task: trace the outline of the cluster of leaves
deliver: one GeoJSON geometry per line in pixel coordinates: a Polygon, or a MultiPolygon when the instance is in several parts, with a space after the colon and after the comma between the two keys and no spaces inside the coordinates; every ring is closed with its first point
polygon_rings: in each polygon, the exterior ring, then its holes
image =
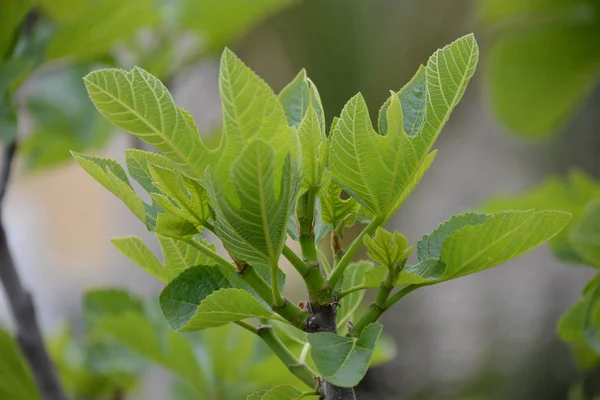
{"type": "Polygon", "coordinates": [[[91,100],[106,120],[150,144],[162,154],[131,150],[126,153],[127,172],[150,194],[151,204],[136,195],[125,169],[113,160],[73,153],[83,168],[115,195],[157,236],[163,251],[162,263],[138,237],[115,239],[118,249],[167,285],[160,295],[160,306],[169,325],[177,331],[197,331],[234,322],[261,338],[309,391],[283,386],[251,394],[250,399],[293,399],[318,394],[320,388],[314,376],[321,376],[330,386],[346,388],[355,386],[365,375],[383,327],[376,320],[409,291],[474,273],[512,259],[557,235],[569,222],[570,214],[558,211],[505,211],[493,214],[466,214],[454,216],[417,243],[417,264],[406,264],[412,250],[403,234],[388,232],[382,227],[406,200],[430,166],[437,152],[431,150],[446,121],[462,96],[477,64],[478,50],[474,37],[470,34],[435,52],[409,83],[397,92],[392,92],[380,110],[377,131],[373,128],[365,101],[360,93],[348,101],[339,117],[334,118],[328,131],[319,93],[303,71],[277,95],[228,49],[221,58],[220,89],[223,111],[223,138],[218,148],[209,148],[200,140],[193,118],[175,103],[166,87],[154,76],[137,66],[131,70],[105,69],[92,72],[84,79],[91,100]],[[298,307],[283,295],[285,276],[279,266],[283,254],[304,279],[310,305],[298,307]],[[344,250],[341,239],[345,228],[359,221],[367,224],[344,250]],[[216,234],[232,261],[221,256],[201,236],[205,229],[216,234]],[[375,302],[365,309],[359,310],[366,289],[379,288],[375,302]],[[317,245],[330,233],[334,255],[332,262],[317,245]],[[364,242],[372,259],[350,263],[364,242]],[[287,236],[299,242],[303,256],[298,256],[286,243],[287,236]],[[285,343],[291,341],[301,344],[299,353],[285,343]],[[338,314],[331,327],[326,317],[338,314]]]}
{"type": "MultiPolygon", "coordinates": [[[[521,209],[536,207],[550,207],[570,212],[574,217],[565,230],[550,240],[550,247],[557,258],[566,262],[588,266],[596,269],[600,269],[600,183],[580,171],[573,171],[565,178],[551,177],[545,182],[520,195],[499,197],[488,202],[483,208],[490,211],[506,207],[521,209]]],[[[600,364],[600,275],[596,275],[586,286],[579,301],[563,316],[558,325],[558,336],[570,345],[577,363],[582,370],[588,371],[597,368],[600,364]]]]}
{"type": "Polygon", "coordinates": [[[191,64],[207,56],[239,37],[260,20],[290,4],[293,0],[260,0],[249,2],[237,0],[189,0],[175,1],[133,0],[129,1],[107,0],[5,0],[0,5],[0,140],[6,144],[17,136],[17,116],[22,111],[31,117],[33,124],[19,150],[26,158],[30,168],[39,168],[67,160],[71,150],[97,149],[105,144],[113,130],[95,111],[80,83],[80,77],[99,65],[114,66],[140,65],[167,82],[178,73],[191,64]],[[17,91],[30,77],[34,84],[17,97],[17,91]]]}
{"type": "Polygon", "coordinates": [[[577,107],[589,94],[595,86],[598,77],[600,53],[595,39],[600,28],[597,17],[600,7],[596,0],[570,0],[550,1],[528,0],[487,0],[480,2],[480,19],[490,34],[492,44],[486,70],[492,103],[501,120],[510,128],[532,138],[545,138],[567,122],[577,107]]]}
{"type": "MultiPolygon", "coordinates": [[[[236,400],[253,391],[266,389],[275,385],[297,385],[299,380],[285,369],[278,368],[280,361],[258,337],[243,329],[235,329],[230,325],[191,334],[178,333],[171,330],[162,317],[156,301],[146,302],[121,290],[104,289],[88,292],[83,299],[84,333],[75,336],[72,328],[66,328],[48,341],[52,357],[69,398],[80,400],[95,400],[118,398],[137,389],[140,379],[149,365],[157,365],[170,372],[176,379],[172,385],[170,398],[175,400],[212,399],[236,400]]],[[[8,400],[40,400],[39,396],[27,365],[21,354],[17,344],[7,332],[0,330],[0,348],[3,356],[0,360],[0,398],[8,400]]],[[[392,341],[382,337],[372,360],[373,366],[387,361],[394,352],[392,341]]],[[[295,350],[301,351],[303,338],[286,339],[286,345],[295,350]]]]}

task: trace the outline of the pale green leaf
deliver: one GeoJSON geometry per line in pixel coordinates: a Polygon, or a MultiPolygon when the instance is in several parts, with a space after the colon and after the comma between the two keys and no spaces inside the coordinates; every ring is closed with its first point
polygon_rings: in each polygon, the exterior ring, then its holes
{"type": "Polygon", "coordinates": [[[389,268],[395,268],[396,265],[406,260],[412,252],[412,248],[407,248],[408,244],[408,239],[397,231],[392,233],[382,228],[378,228],[373,237],[365,236],[364,243],[369,252],[368,254],[371,259],[389,268]]]}
{"type": "Polygon", "coordinates": [[[8,332],[0,329],[0,365],[0,397],[4,400],[41,400],[28,365],[21,353],[17,342],[12,338],[8,332]]]}
{"type": "Polygon", "coordinates": [[[470,213],[466,213],[453,216],[448,220],[438,226],[431,234],[423,236],[423,238],[418,242],[417,251],[419,260],[422,260],[432,258],[440,258],[443,244],[450,234],[459,229],[471,225],[477,225],[483,223],[490,216],[486,214],[470,213]]]}
{"type": "Polygon", "coordinates": [[[587,205],[593,200],[600,197],[600,184],[582,171],[573,170],[565,177],[552,176],[542,183],[520,194],[497,196],[486,202],[482,208],[486,212],[494,212],[506,209],[553,209],[565,211],[574,214],[571,223],[550,241],[551,247],[556,256],[563,260],[578,263],[586,263],[573,247],[569,237],[570,232],[575,224],[581,219],[587,205]]]}
{"type": "Polygon", "coordinates": [[[359,339],[341,336],[331,333],[316,333],[308,335],[308,340],[311,345],[311,356],[318,370],[327,381],[342,387],[354,387],[360,382],[366,373],[372,356],[375,344],[382,331],[382,326],[376,322],[367,326],[363,331],[359,339]]]}
{"type": "Polygon", "coordinates": [[[286,114],[289,125],[298,128],[306,113],[310,104],[310,97],[309,88],[307,81],[306,71],[302,69],[291,82],[282,89],[278,96],[281,103],[286,114]]]}
{"type": "Polygon", "coordinates": [[[569,233],[569,238],[575,251],[589,264],[594,266],[600,269],[600,200],[595,200],[585,208],[585,212],[582,217],[573,227],[569,233]]]}
{"type": "MultiPolygon", "coordinates": [[[[276,150],[275,160],[271,162],[271,166],[275,171],[278,178],[287,157],[291,155],[295,161],[298,157],[299,145],[297,136],[292,128],[288,126],[286,115],[279,100],[267,83],[260,78],[227,48],[222,54],[219,83],[223,112],[223,140],[217,166],[213,171],[219,177],[221,185],[225,188],[226,192],[230,192],[230,169],[253,140],[260,139],[276,150]]],[[[280,186],[277,180],[276,187],[280,186]]]]}
{"type": "Polygon", "coordinates": [[[304,186],[309,189],[316,189],[320,186],[325,168],[327,159],[327,146],[328,142],[324,130],[321,129],[318,117],[316,112],[311,104],[298,128],[298,134],[301,146],[303,159],[303,169],[302,174],[304,186]]]}
{"type": "Polygon", "coordinates": [[[82,59],[91,59],[103,55],[119,41],[131,38],[136,31],[143,27],[148,27],[158,22],[159,16],[152,0],[130,0],[126,1],[114,0],[102,0],[104,1],[88,2],[86,7],[81,7],[78,13],[61,24],[53,36],[46,51],[46,59],[54,59],[69,56],[82,59]]]}
{"type": "Polygon", "coordinates": [[[283,107],[287,117],[289,125],[297,128],[305,116],[309,106],[313,107],[319,122],[320,131],[325,135],[325,119],[323,107],[319,93],[315,85],[306,75],[306,72],[303,68],[288,85],[282,89],[278,97],[283,107]]]}
{"type": "Polygon", "coordinates": [[[307,341],[306,337],[307,333],[288,323],[275,320],[269,321],[277,333],[278,336],[284,339],[288,339],[301,345],[304,345],[307,341]]]}
{"type": "Polygon", "coordinates": [[[135,67],[129,71],[117,69],[104,69],[91,72],[84,79],[90,98],[100,113],[117,127],[133,134],[154,147],[179,166],[184,174],[196,179],[202,178],[205,168],[214,158],[214,153],[207,150],[202,143],[195,125],[187,112],[177,106],[167,89],[158,79],[139,68],[135,67]]]}
{"type": "Polygon", "coordinates": [[[134,191],[124,170],[118,163],[111,159],[95,157],[73,152],[72,151],[73,158],[95,179],[123,202],[141,221],[145,221],[146,211],[143,201],[137,195],[134,191]]]}
{"type": "Polygon", "coordinates": [[[215,227],[217,235],[221,238],[226,249],[235,257],[250,264],[266,264],[271,266],[277,263],[285,242],[287,221],[293,209],[299,184],[294,160],[288,156],[280,175],[280,183],[276,183],[275,153],[272,147],[261,140],[255,140],[242,152],[230,171],[238,198],[232,198],[223,192],[223,185],[211,171],[207,176],[207,190],[215,211],[215,227]],[[280,186],[277,194],[276,186],[280,186]]]}
{"type": "MultiPolygon", "coordinates": [[[[355,291],[345,296],[340,300],[337,315],[337,322],[338,332],[341,336],[347,331],[346,323],[353,322],[356,311],[360,305],[364,297],[364,291],[355,291]]],[[[349,265],[344,272],[340,288],[340,292],[359,285],[363,282],[365,272],[373,267],[371,262],[364,260],[349,265]]]]}
{"type": "MultiPolygon", "coordinates": [[[[144,269],[153,276],[163,282],[168,283],[177,276],[184,270],[188,268],[200,265],[212,265],[216,262],[187,242],[159,235],[157,235],[158,240],[161,247],[164,263],[161,262],[144,242],[138,237],[133,236],[111,239],[112,243],[127,257],[135,263],[144,269]]],[[[209,245],[199,238],[194,238],[195,241],[202,241],[203,245],[214,250],[214,245],[209,245]]]]}
{"type": "MultiPolygon", "coordinates": [[[[205,190],[197,181],[182,175],[176,170],[149,163],[148,166],[152,179],[152,185],[159,190],[177,205],[177,215],[188,221],[196,224],[203,225],[212,217],[210,203],[205,190]]],[[[167,211],[173,210],[173,207],[168,207],[167,211]]],[[[169,203],[162,202],[163,206],[169,203]]],[[[152,199],[156,199],[155,195],[152,199]]]]}
{"type": "MultiPolygon", "coordinates": [[[[202,252],[188,242],[158,235],[157,236],[162,251],[164,262],[172,275],[171,279],[178,275],[186,269],[190,267],[201,265],[214,265],[216,261],[202,252]]],[[[199,235],[190,240],[198,242],[203,246],[214,251],[216,245],[205,242],[199,235]]]]}
{"type": "Polygon", "coordinates": [[[564,212],[548,210],[537,211],[529,210],[526,211],[505,211],[490,215],[486,219],[475,217],[455,217],[454,221],[440,225],[438,232],[435,232],[426,239],[427,244],[419,245],[422,249],[419,255],[430,256],[439,253],[439,257],[420,259],[417,265],[406,267],[399,276],[398,285],[433,283],[453,279],[486,269],[513,259],[552,238],[566,226],[570,219],[570,214],[564,212]],[[455,223],[457,229],[448,234],[447,228],[451,228],[455,223]],[[442,247],[436,239],[443,239],[442,247]],[[470,223],[465,226],[464,221],[470,223]]]}
{"type": "Polygon", "coordinates": [[[474,72],[478,57],[478,49],[473,35],[467,35],[434,53],[428,62],[425,71],[421,70],[420,74],[425,74],[425,92],[419,84],[419,72],[412,83],[402,89],[399,94],[392,94],[388,105],[384,107],[386,135],[377,134],[372,126],[367,107],[361,95],[357,95],[347,103],[333,132],[330,145],[329,168],[333,176],[347,192],[378,218],[386,221],[408,196],[407,188],[414,188],[432,160],[430,150],[454,108],[462,97],[467,84],[474,72]],[[402,100],[416,107],[423,107],[422,111],[411,109],[407,111],[408,125],[417,131],[409,135],[405,130],[402,100]]]}
{"type": "Polygon", "coordinates": [[[331,226],[333,230],[341,226],[351,226],[355,223],[361,208],[360,204],[353,198],[342,199],[342,190],[341,186],[331,179],[328,179],[321,187],[318,192],[321,204],[321,217],[324,223],[331,226]]]}
{"type": "Polygon", "coordinates": [[[186,331],[199,330],[249,318],[270,318],[273,314],[257,296],[248,292],[247,287],[240,278],[233,273],[225,275],[220,268],[204,266],[200,266],[187,269],[165,287],[160,296],[160,304],[166,318],[172,328],[179,331],[186,331]]]}
{"type": "MultiPolygon", "coordinates": [[[[425,109],[426,70],[422,64],[413,78],[406,84],[404,88],[397,92],[402,108],[403,124],[404,131],[409,135],[413,135],[419,132],[423,125],[425,109]]],[[[378,128],[380,135],[386,135],[388,130],[387,111],[391,103],[391,99],[388,99],[382,106],[379,112],[378,128]]]]}
{"type": "Polygon", "coordinates": [[[154,230],[157,234],[173,238],[188,239],[198,234],[199,230],[197,226],[182,218],[175,215],[164,213],[157,214],[156,222],[156,226],[154,230]]]}
{"type": "Polygon", "coordinates": [[[144,269],[153,276],[163,282],[169,282],[173,277],[169,270],[158,259],[155,255],[148,247],[141,238],[134,236],[127,236],[129,237],[115,238],[111,239],[111,242],[127,257],[136,264],[144,269]]]}

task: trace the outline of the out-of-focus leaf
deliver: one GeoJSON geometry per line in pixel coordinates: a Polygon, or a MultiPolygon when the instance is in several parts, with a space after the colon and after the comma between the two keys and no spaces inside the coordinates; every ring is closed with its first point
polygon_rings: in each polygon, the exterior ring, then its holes
{"type": "Polygon", "coordinates": [[[213,51],[220,48],[229,42],[243,34],[259,21],[274,13],[285,6],[292,3],[292,0],[255,0],[251,1],[239,0],[202,0],[200,1],[187,1],[181,16],[181,23],[182,27],[192,30],[198,33],[205,42],[206,50],[213,51]]]}
{"type": "Polygon", "coordinates": [[[139,28],[151,26],[159,21],[159,16],[152,0],[104,0],[102,1],[87,1],[85,7],[78,7],[78,12],[59,26],[52,40],[48,46],[46,55],[47,59],[54,59],[64,57],[71,57],[81,59],[91,59],[107,52],[118,41],[130,38],[139,28]]]}
{"type": "Polygon", "coordinates": [[[533,209],[553,209],[565,211],[572,214],[573,218],[567,227],[550,241],[550,246],[557,257],[563,260],[576,263],[586,263],[573,247],[569,237],[569,233],[582,216],[586,206],[593,200],[600,197],[600,184],[591,177],[581,171],[573,170],[564,178],[555,176],[521,194],[513,195],[498,196],[487,201],[481,208],[487,212],[494,212],[506,209],[522,210],[533,209]]]}
{"type": "Polygon", "coordinates": [[[29,368],[19,349],[17,342],[12,338],[8,332],[0,329],[0,398],[4,400],[41,400],[38,393],[29,368]]]}
{"type": "Polygon", "coordinates": [[[3,0],[0,4],[0,62],[7,55],[7,51],[11,48],[16,39],[15,36],[22,22],[30,10],[35,5],[35,0],[3,0]]]}
{"type": "Polygon", "coordinates": [[[81,77],[86,73],[87,69],[82,66],[64,68],[46,71],[37,75],[32,90],[27,93],[25,106],[34,123],[34,128],[20,145],[20,153],[26,156],[28,167],[35,169],[66,161],[70,158],[70,151],[81,151],[99,148],[107,143],[112,130],[109,124],[99,116],[90,102],[81,81],[81,77]]]}
{"type": "Polygon", "coordinates": [[[597,47],[595,38],[599,29],[597,21],[598,5],[594,0],[489,0],[479,2],[480,20],[493,35],[485,71],[490,89],[492,103],[500,119],[510,128],[529,138],[544,138],[561,128],[593,88],[599,72],[600,52],[597,47]]]}
{"type": "Polygon", "coordinates": [[[574,225],[569,234],[570,241],[576,252],[590,265],[600,269],[600,199],[594,201],[586,207],[585,212],[578,222],[574,225]]]}

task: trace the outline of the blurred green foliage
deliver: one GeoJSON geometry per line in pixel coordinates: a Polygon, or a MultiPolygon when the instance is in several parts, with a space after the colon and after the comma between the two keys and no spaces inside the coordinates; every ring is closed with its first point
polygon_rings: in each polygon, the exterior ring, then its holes
{"type": "MultiPolygon", "coordinates": [[[[549,208],[565,210],[573,214],[573,218],[569,226],[549,243],[557,258],[567,262],[584,265],[600,270],[600,182],[579,171],[573,171],[565,178],[551,177],[541,184],[519,195],[498,197],[489,201],[482,207],[486,210],[494,210],[500,208],[527,209],[534,208],[549,208]]],[[[582,371],[593,371],[600,367],[600,274],[597,274],[586,286],[579,301],[563,315],[558,325],[558,336],[569,345],[576,363],[582,371]]],[[[580,396],[578,389],[574,387],[571,399],[588,399],[580,396]]]]}
{"type": "Polygon", "coordinates": [[[259,22],[295,0],[257,0],[250,2],[235,0],[127,0],[5,0],[0,3],[0,141],[8,143],[17,137],[17,131],[25,134],[19,149],[20,154],[26,158],[28,167],[37,169],[68,160],[70,150],[97,149],[105,145],[114,130],[95,113],[81,82],[81,77],[98,66],[141,66],[168,82],[185,69],[203,58],[219,52],[223,46],[237,39],[259,22]],[[23,125],[25,115],[31,119],[31,124],[23,125]]]}
{"type": "Polygon", "coordinates": [[[597,44],[600,33],[600,3],[595,0],[480,0],[479,19],[488,32],[491,46],[485,68],[489,92],[493,107],[501,120],[511,129],[529,138],[544,138],[557,131],[571,118],[577,107],[595,87],[600,71],[600,49],[597,44]]]}
{"type": "MultiPolygon", "coordinates": [[[[107,289],[89,291],[83,298],[84,330],[77,335],[71,327],[66,327],[49,341],[51,355],[58,368],[61,380],[70,397],[75,400],[93,400],[114,399],[116,395],[135,391],[148,365],[156,365],[169,372],[174,378],[171,389],[171,399],[182,400],[238,400],[255,391],[286,384],[301,385],[300,381],[287,370],[259,337],[232,324],[204,331],[184,334],[172,331],[167,325],[156,300],[146,302],[122,290],[107,289]]],[[[6,331],[0,331],[0,398],[4,400],[38,400],[39,398],[28,368],[15,342],[6,331]]],[[[390,360],[395,354],[394,343],[385,336],[379,340],[371,365],[378,365],[390,360]]],[[[277,330],[279,337],[295,352],[300,353],[303,346],[280,324],[277,330]]]]}

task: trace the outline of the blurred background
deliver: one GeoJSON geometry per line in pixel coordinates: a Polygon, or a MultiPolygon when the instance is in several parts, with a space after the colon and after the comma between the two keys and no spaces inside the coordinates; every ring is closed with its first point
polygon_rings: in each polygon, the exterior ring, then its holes
{"type": "MultiPolygon", "coordinates": [[[[203,137],[217,132],[221,121],[218,87],[219,54],[227,44],[278,92],[303,67],[319,89],[329,124],[351,96],[362,91],[374,117],[391,90],[399,90],[436,49],[467,33],[474,32],[481,48],[480,62],[474,78],[437,143],[438,157],[424,179],[388,228],[402,231],[413,243],[455,213],[476,209],[490,198],[501,194],[522,192],[551,174],[563,174],[575,167],[600,178],[599,91],[595,85],[600,67],[600,5],[594,0],[517,1],[417,0],[282,0],[257,11],[242,0],[226,11],[242,21],[238,30],[230,34],[227,21],[202,17],[211,6],[229,8],[225,3],[197,1],[197,14],[176,9],[184,1],[160,2],[161,14],[146,16],[138,9],[126,17],[136,21],[125,39],[118,38],[99,54],[85,54],[92,42],[79,40],[83,27],[55,31],[73,24],[71,15],[52,14],[52,0],[45,1],[33,19],[32,35],[43,37],[44,28],[68,38],[72,50],[55,43],[48,47],[53,56],[39,64],[15,94],[14,104],[18,105],[18,136],[21,147],[3,211],[8,240],[24,283],[33,291],[43,331],[52,336],[67,321],[81,321],[81,295],[88,289],[106,286],[123,288],[147,297],[157,294],[162,285],[119,253],[108,238],[136,234],[152,243],[153,238],[124,205],[68,159],[68,148],[124,161],[125,148],[142,145],[123,133],[114,131],[97,121],[80,79],[87,71],[104,65],[143,66],[167,82],[178,104],[192,113],[203,137]],[[67,126],[55,115],[65,114],[73,125],[67,126]],[[202,36],[203,30],[212,29],[219,34],[202,36]],[[56,104],[68,105],[59,111],[56,104]]],[[[591,271],[557,261],[544,246],[508,264],[471,276],[414,292],[384,317],[382,322],[397,344],[397,358],[370,371],[358,390],[368,399],[505,399],[566,400],[570,385],[582,377],[564,344],[557,340],[555,326],[561,314],[577,299],[591,271]]],[[[154,367],[131,399],[166,399],[165,374],[154,367]]],[[[288,273],[289,296],[300,302],[300,282],[288,273]]],[[[10,328],[12,323],[5,298],[0,296],[0,322],[10,328]]],[[[94,40],[101,41],[104,33],[97,33],[94,40]]],[[[113,20],[109,11],[102,18],[113,20]]]]}

